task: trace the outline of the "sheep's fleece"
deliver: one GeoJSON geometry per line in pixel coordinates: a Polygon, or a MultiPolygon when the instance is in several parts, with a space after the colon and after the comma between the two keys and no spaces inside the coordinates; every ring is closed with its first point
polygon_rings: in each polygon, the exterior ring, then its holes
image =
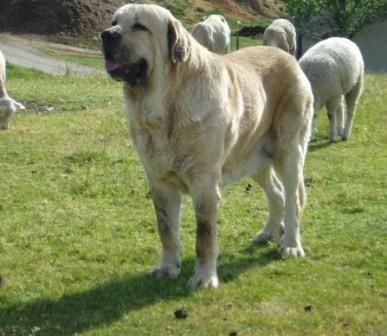
{"type": "Polygon", "coordinates": [[[265,29],[264,34],[263,41],[263,45],[277,47],[294,56],[296,51],[296,32],[295,28],[291,22],[285,19],[276,19],[265,29]]]}
{"type": "Polygon", "coordinates": [[[222,15],[215,15],[210,15],[207,19],[197,24],[193,29],[192,34],[198,42],[204,46],[211,51],[221,54],[227,53],[229,49],[230,45],[230,37],[231,31],[229,26],[226,20],[222,15]]]}
{"type": "Polygon", "coordinates": [[[339,136],[344,140],[348,139],[351,133],[356,107],[362,92],[364,77],[364,64],[361,52],[355,43],[345,38],[334,37],[322,41],[316,44],[308,50],[299,61],[301,67],[308,78],[311,84],[315,100],[314,105],[313,132],[315,133],[318,112],[322,106],[326,106],[330,122],[329,139],[332,142],[336,141],[339,136]]]}

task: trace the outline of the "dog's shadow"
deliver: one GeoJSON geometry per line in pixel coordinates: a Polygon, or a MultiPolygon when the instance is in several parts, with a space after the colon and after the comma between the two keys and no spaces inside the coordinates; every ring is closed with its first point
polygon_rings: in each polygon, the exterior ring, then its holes
{"type": "Polygon", "coordinates": [[[312,140],[308,145],[308,151],[311,152],[317,151],[323,149],[337,145],[341,143],[345,143],[347,141],[345,140],[339,140],[335,142],[333,142],[329,141],[328,137],[321,135],[317,135],[316,139],[312,140]]]}
{"type": "Polygon", "coordinates": [[[308,147],[308,151],[311,152],[312,152],[327,148],[335,144],[328,141],[324,142],[311,142],[308,147]]]}
{"type": "MultiPolygon", "coordinates": [[[[101,284],[95,287],[79,293],[66,295],[56,300],[44,300],[44,299],[0,309],[0,317],[4,324],[0,326],[0,335],[28,335],[36,329],[40,335],[73,335],[105,325],[111,324],[132,311],[137,311],[161,301],[170,300],[181,300],[184,307],[184,299],[191,295],[193,291],[185,287],[189,276],[194,266],[194,259],[185,259],[182,265],[186,271],[181,274],[178,280],[155,281],[147,274],[122,278],[101,284]]],[[[218,269],[222,283],[230,282],[241,273],[254,266],[263,266],[279,258],[274,250],[258,251],[251,252],[254,247],[250,247],[240,253],[238,258],[227,255],[221,256],[218,269]]],[[[171,307],[171,316],[173,316],[174,310],[180,307],[171,307]]]]}

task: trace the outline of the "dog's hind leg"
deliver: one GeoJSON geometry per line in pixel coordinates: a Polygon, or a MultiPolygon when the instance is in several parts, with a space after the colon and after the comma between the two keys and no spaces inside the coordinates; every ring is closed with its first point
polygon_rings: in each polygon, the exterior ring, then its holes
{"type": "Polygon", "coordinates": [[[275,164],[276,169],[280,175],[282,180],[285,192],[284,229],[284,235],[281,240],[279,251],[283,256],[304,257],[304,252],[301,243],[300,224],[300,220],[304,206],[306,202],[306,195],[303,178],[304,150],[301,145],[289,144],[289,146],[294,147],[293,150],[284,149],[275,164]]]}
{"type": "Polygon", "coordinates": [[[180,193],[171,186],[163,184],[163,185],[158,184],[156,185],[150,185],[153,200],[157,218],[159,236],[162,244],[162,253],[160,265],[159,267],[152,271],[151,275],[156,278],[176,278],[180,272],[180,258],[179,254],[180,248],[179,232],[180,220],[181,196],[180,193]]]}
{"type": "Polygon", "coordinates": [[[269,216],[265,226],[256,236],[254,240],[256,243],[261,244],[271,241],[279,242],[284,230],[284,226],[283,222],[284,216],[284,205],[285,207],[284,190],[282,184],[278,179],[272,166],[273,165],[269,165],[263,170],[253,177],[265,191],[269,206],[269,216]]]}
{"type": "Polygon", "coordinates": [[[219,187],[219,183],[218,179],[211,176],[201,176],[192,183],[192,188],[191,193],[195,210],[197,226],[196,249],[197,257],[194,276],[190,279],[188,286],[192,288],[196,287],[213,288],[218,288],[218,279],[216,265],[218,253],[216,225],[217,213],[217,208],[220,197],[219,187]]]}

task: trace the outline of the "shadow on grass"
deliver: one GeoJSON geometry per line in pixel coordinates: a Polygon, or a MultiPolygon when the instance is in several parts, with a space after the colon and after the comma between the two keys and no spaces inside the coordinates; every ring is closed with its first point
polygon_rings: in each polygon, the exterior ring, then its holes
{"type": "Polygon", "coordinates": [[[309,151],[313,152],[314,151],[326,148],[332,146],[334,146],[341,143],[345,143],[347,141],[345,140],[339,140],[335,142],[330,142],[328,138],[327,137],[323,137],[321,136],[309,143],[308,150],[309,151]]]}
{"type": "Polygon", "coordinates": [[[312,152],[318,150],[326,148],[332,145],[334,143],[327,142],[323,142],[315,143],[317,142],[313,142],[309,144],[308,151],[312,152]]]}
{"type": "MultiPolygon", "coordinates": [[[[66,295],[56,300],[40,300],[28,303],[23,303],[0,309],[0,321],[5,324],[0,326],[0,335],[28,335],[36,333],[40,335],[74,335],[101,326],[110,324],[120,319],[123,315],[152,305],[160,301],[177,300],[189,297],[192,292],[185,285],[188,279],[188,270],[192,271],[194,264],[194,259],[187,259],[182,263],[185,271],[178,280],[158,281],[150,278],[149,274],[144,274],[119,279],[104,283],[80,293],[66,295]]],[[[242,251],[236,257],[229,255],[223,255],[220,259],[219,274],[223,283],[232,281],[241,273],[252,267],[259,265],[263,266],[279,258],[273,250],[267,251],[255,252],[252,247],[242,251]]],[[[173,314],[173,307],[170,312],[173,314]]]]}

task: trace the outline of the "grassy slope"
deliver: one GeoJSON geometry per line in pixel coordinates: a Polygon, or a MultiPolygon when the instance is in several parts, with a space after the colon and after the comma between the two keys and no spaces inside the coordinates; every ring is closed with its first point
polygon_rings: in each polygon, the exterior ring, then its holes
{"type": "MultiPolygon", "coordinates": [[[[239,30],[238,21],[239,21],[244,25],[264,25],[268,23],[268,19],[255,12],[250,6],[243,2],[216,0],[212,1],[204,0],[193,0],[189,2],[185,0],[168,0],[156,1],[148,0],[141,3],[159,3],[164,6],[166,5],[177,18],[183,21],[183,22],[188,28],[200,21],[205,17],[212,14],[220,14],[225,16],[232,30],[239,30]]],[[[276,6],[272,4],[272,1],[266,1],[268,8],[276,8],[276,6]]]]}
{"type": "Polygon", "coordinates": [[[184,245],[182,274],[178,280],[159,282],[150,280],[146,273],[157,264],[159,247],[152,206],[141,166],[127,135],[126,122],[122,114],[122,98],[120,85],[106,78],[98,77],[83,79],[73,77],[55,78],[11,66],[8,84],[11,95],[27,104],[28,111],[14,116],[10,130],[0,133],[0,272],[5,280],[0,288],[0,335],[228,335],[235,330],[240,335],[381,335],[386,332],[386,247],[386,155],[387,136],[383,128],[387,123],[387,75],[367,75],[366,90],[355,121],[353,136],[348,142],[328,146],[326,135],[326,115],[320,114],[319,139],[312,144],[306,167],[309,199],[303,222],[303,238],[308,257],[300,260],[278,258],[274,246],[257,247],[250,244],[254,233],[260,229],[267,213],[267,206],[262,191],[255,185],[247,193],[245,180],[224,191],[219,221],[219,238],[221,253],[219,261],[220,289],[191,291],[185,287],[194,266],[194,223],[190,200],[185,200],[182,236],[184,245]],[[175,320],[173,312],[184,306],[190,314],[186,320],[175,320]],[[311,304],[311,311],[303,310],[311,304]]]}

